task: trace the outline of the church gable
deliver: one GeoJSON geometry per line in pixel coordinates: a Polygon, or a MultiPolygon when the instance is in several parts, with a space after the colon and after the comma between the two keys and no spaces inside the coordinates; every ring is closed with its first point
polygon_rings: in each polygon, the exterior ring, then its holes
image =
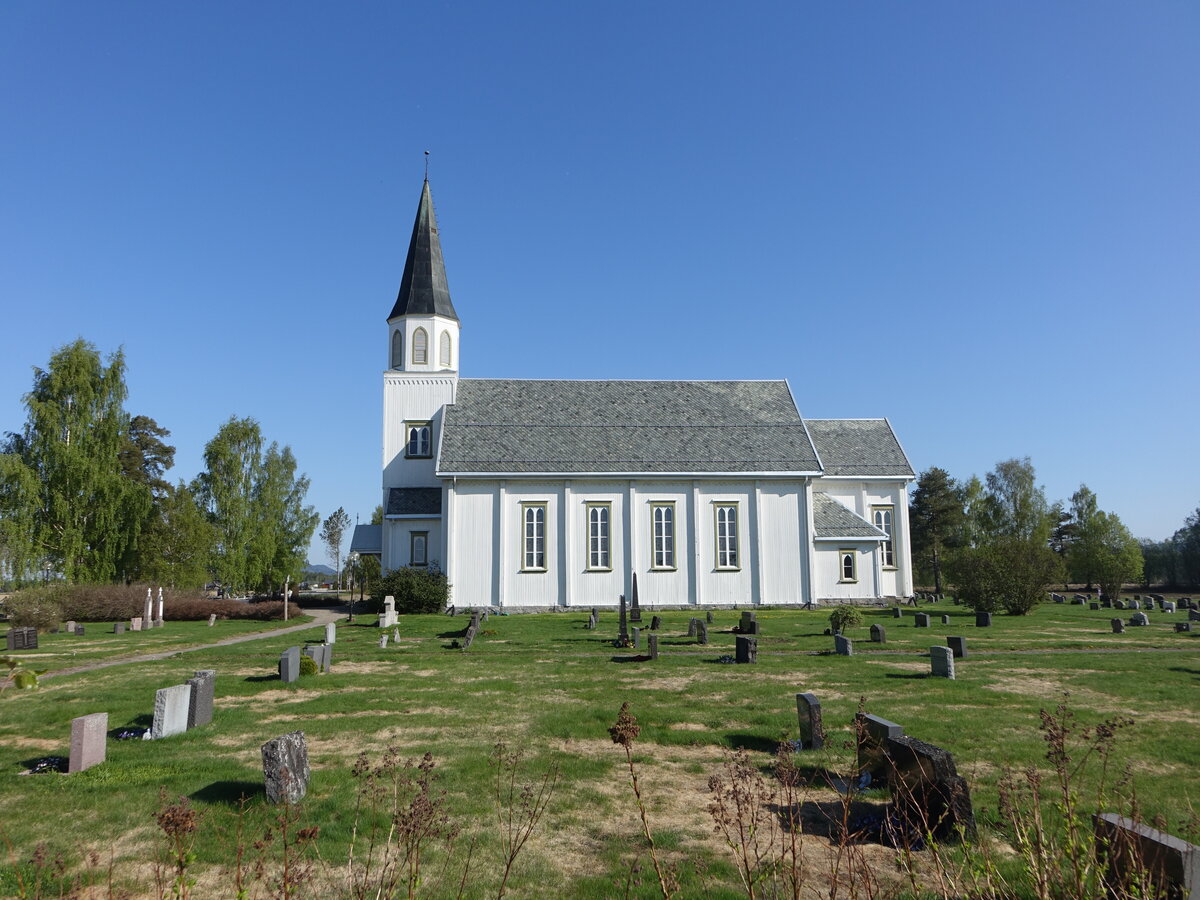
{"type": "Polygon", "coordinates": [[[440,476],[497,473],[524,474],[763,473],[820,474],[815,450],[785,382],[590,381],[462,379],[454,403],[446,408],[438,472],[440,476]]]}
{"type": "Polygon", "coordinates": [[[887,419],[806,419],[805,423],[819,455],[825,474],[829,476],[914,478],[915,474],[887,419]]]}

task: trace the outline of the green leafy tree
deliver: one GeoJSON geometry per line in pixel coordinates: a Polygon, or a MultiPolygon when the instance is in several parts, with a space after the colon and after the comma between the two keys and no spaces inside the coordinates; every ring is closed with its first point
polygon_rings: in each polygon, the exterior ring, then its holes
{"type": "Polygon", "coordinates": [[[40,555],[35,535],[37,527],[37,512],[40,507],[41,486],[35,474],[16,453],[0,453],[0,585],[7,584],[18,586],[36,581],[40,555]]]}
{"type": "Polygon", "coordinates": [[[1148,588],[1154,585],[1178,586],[1182,583],[1179,578],[1177,548],[1173,541],[1168,539],[1161,541],[1142,540],[1140,544],[1144,559],[1142,584],[1148,588]]]}
{"type": "Polygon", "coordinates": [[[982,510],[985,535],[989,537],[1015,537],[1047,543],[1050,531],[1049,508],[1043,489],[1036,484],[1035,470],[1029,457],[1001,461],[986,475],[982,510]]]}
{"type": "Polygon", "coordinates": [[[1143,572],[1143,557],[1141,547],[1117,515],[1100,511],[1095,513],[1090,525],[1092,548],[1091,564],[1103,595],[1114,599],[1119,596],[1123,584],[1140,582],[1143,572]]]}
{"type": "Polygon", "coordinates": [[[351,521],[344,508],[340,507],[323,521],[320,535],[322,540],[333,557],[335,564],[334,568],[339,572],[339,591],[341,587],[341,548],[345,531],[349,528],[351,521]]]}
{"type": "Polygon", "coordinates": [[[141,577],[150,582],[166,584],[178,588],[196,588],[206,583],[218,538],[217,529],[207,518],[188,488],[181,481],[177,486],[168,488],[167,492],[155,506],[155,514],[143,534],[141,577]]]}
{"type": "Polygon", "coordinates": [[[1189,587],[1200,586],[1200,507],[1186,518],[1183,528],[1176,531],[1171,540],[1173,546],[1178,583],[1189,587]]]}
{"type": "Polygon", "coordinates": [[[1070,515],[1071,519],[1070,538],[1066,550],[1069,575],[1073,582],[1085,584],[1090,589],[1097,575],[1098,555],[1101,551],[1098,501],[1096,495],[1084,483],[1070,498],[1070,515]]]}
{"type": "Polygon", "coordinates": [[[252,419],[231,417],[205,446],[204,457],[206,468],[193,483],[192,490],[216,527],[218,538],[213,564],[218,578],[224,585],[233,589],[251,587],[257,580],[250,568],[251,542],[256,533],[255,493],[262,476],[262,436],[258,423],[252,419]]]}
{"type": "Polygon", "coordinates": [[[383,521],[383,509],[382,504],[376,506],[371,515],[370,524],[375,525],[382,525],[383,521]]]}
{"type": "Polygon", "coordinates": [[[126,396],[124,355],[118,350],[105,363],[94,346],[80,339],[55,351],[45,370],[35,368],[32,390],[26,395],[27,421],[21,433],[9,436],[5,476],[15,480],[17,487],[4,498],[6,503],[26,504],[22,510],[5,509],[11,530],[32,524],[31,536],[13,542],[23,556],[30,546],[68,581],[115,581],[149,513],[151,495],[144,487],[123,477],[120,459],[130,421],[123,407],[126,396]],[[30,496],[30,487],[37,483],[36,498],[30,496]]]}
{"type": "Polygon", "coordinates": [[[290,447],[278,448],[274,442],[268,450],[264,462],[264,480],[263,493],[272,498],[271,504],[262,506],[259,513],[262,530],[272,534],[273,552],[261,586],[267,588],[274,586],[282,587],[287,580],[295,580],[304,565],[308,546],[320,517],[314,507],[303,505],[311,482],[306,475],[296,473],[297,464],[290,447]]]}
{"type": "Polygon", "coordinates": [[[951,555],[948,566],[948,573],[957,595],[968,606],[978,611],[994,612],[1000,609],[1012,615],[1024,615],[1037,608],[1045,597],[1046,586],[1062,580],[1063,562],[1042,540],[1012,536],[997,536],[978,547],[964,547],[951,555]]]}
{"type": "Polygon", "coordinates": [[[910,502],[910,524],[914,561],[921,571],[932,574],[936,593],[942,591],[942,574],[945,551],[964,542],[963,532],[966,518],[963,490],[944,469],[932,467],[920,475],[910,502]]]}
{"type": "Polygon", "coordinates": [[[389,595],[395,597],[395,611],[404,614],[436,614],[446,611],[450,600],[450,586],[445,574],[432,567],[401,567],[390,571],[374,582],[370,597],[373,611],[382,610],[384,598],[389,595]]]}

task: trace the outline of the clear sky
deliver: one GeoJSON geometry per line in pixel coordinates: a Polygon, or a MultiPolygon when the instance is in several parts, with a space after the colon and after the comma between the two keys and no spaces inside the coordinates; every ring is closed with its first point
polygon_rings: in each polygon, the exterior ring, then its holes
{"type": "Polygon", "coordinates": [[[451,293],[462,322],[462,374],[474,377],[788,379],[805,417],[889,417],[918,472],[936,464],[958,478],[985,474],[999,460],[1030,455],[1051,502],[1085,483],[1142,538],[1167,538],[1200,503],[1197,353],[1200,336],[1200,4],[1185,2],[750,2],[289,2],[103,3],[9,0],[0,17],[0,432],[20,429],[32,369],[76,336],[127,355],[130,413],[149,415],[171,431],[178,452],[172,477],[190,480],[201,469],[203,446],[232,414],[257,418],[267,439],[292,446],[322,518],[340,506],[365,522],[380,499],[381,373],[387,361],[386,318],[397,292],[427,151],[451,293]]]}

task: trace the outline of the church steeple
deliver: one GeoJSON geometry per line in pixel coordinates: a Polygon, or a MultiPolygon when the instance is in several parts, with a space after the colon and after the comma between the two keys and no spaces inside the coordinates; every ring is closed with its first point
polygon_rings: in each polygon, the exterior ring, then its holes
{"type": "Polygon", "coordinates": [[[388,318],[389,322],[399,316],[440,316],[457,322],[458,318],[450,297],[429,183],[426,178],[423,185],[397,300],[388,318]]]}

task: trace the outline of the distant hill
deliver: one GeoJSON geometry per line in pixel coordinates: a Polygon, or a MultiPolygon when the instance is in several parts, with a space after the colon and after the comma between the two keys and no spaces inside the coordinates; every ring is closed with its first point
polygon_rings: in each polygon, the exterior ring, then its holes
{"type": "Polygon", "coordinates": [[[303,570],[303,574],[308,575],[312,575],[331,576],[336,575],[336,571],[332,568],[323,564],[313,564],[309,563],[303,570]]]}

